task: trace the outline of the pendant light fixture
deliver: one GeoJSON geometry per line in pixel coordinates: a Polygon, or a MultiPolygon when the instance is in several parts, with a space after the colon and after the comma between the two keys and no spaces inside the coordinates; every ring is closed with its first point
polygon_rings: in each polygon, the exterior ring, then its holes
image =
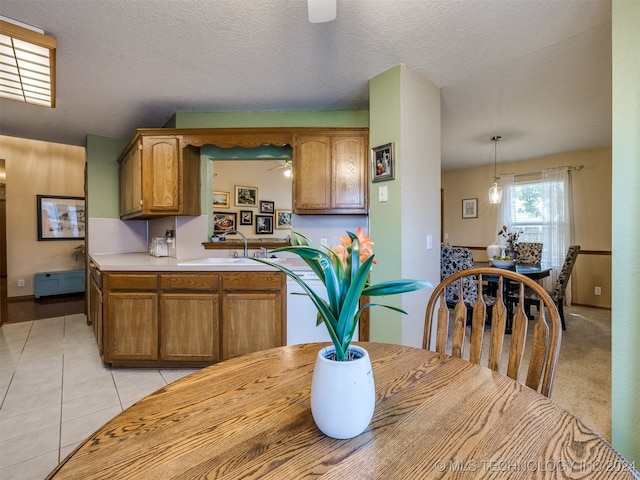
{"type": "Polygon", "coordinates": [[[502,188],[498,185],[497,180],[498,180],[497,173],[497,143],[501,140],[502,136],[494,136],[490,139],[494,142],[494,176],[493,178],[494,182],[493,186],[489,190],[489,203],[493,204],[497,204],[501,203],[502,195],[502,188]]]}

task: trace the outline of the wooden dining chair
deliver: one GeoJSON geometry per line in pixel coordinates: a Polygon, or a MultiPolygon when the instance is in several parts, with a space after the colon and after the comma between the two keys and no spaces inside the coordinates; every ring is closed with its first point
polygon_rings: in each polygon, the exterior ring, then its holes
{"type": "Polygon", "coordinates": [[[489,267],[477,267],[452,274],[435,287],[427,305],[423,343],[423,348],[430,349],[488,367],[524,384],[546,396],[550,397],[560,345],[562,333],[558,311],[552,298],[537,282],[513,271],[489,267]],[[474,300],[471,325],[467,326],[467,307],[464,300],[464,289],[459,288],[458,301],[451,312],[445,301],[445,289],[454,282],[468,277],[476,282],[480,291],[485,277],[497,278],[498,285],[496,301],[487,319],[487,306],[480,294],[474,300]],[[510,338],[505,335],[507,316],[504,294],[504,284],[508,281],[519,285],[520,301],[514,311],[510,338]],[[524,310],[524,288],[529,288],[539,296],[538,307],[541,313],[533,326],[532,332],[528,335],[528,320],[524,310]],[[520,369],[527,363],[526,379],[520,378],[520,369]],[[488,328],[488,339],[484,336],[488,328]],[[503,362],[503,349],[506,356],[503,362]]]}
{"type": "MultiPolygon", "coordinates": [[[[566,331],[566,325],[563,308],[567,285],[581,248],[579,245],[571,245],[569,247],[559,274],[551,290],[547,292],[555,303],[559,313],[562,329],[566,331]]],[[[524,308],[530,318],[530,307],[538,305],[540,298],[534,291],[526,290],[524,300],[524,308]]],[[[517,294],[510,293],[508,301],[518,302],[518,298],[517,294]]]]}

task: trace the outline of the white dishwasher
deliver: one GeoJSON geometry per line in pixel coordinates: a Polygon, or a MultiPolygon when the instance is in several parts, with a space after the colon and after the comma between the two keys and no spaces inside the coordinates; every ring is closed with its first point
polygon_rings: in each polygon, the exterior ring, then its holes
{"type": "MultiPolygon", "coordinates": [[[[294,280],[287,276],[287,345],[316,342],[332,342],[324,322],[316,327],[317,309],[309,297],[300,285],[294,280]]],[[[326,288],[315,273],[311,271],[295,272],[313,291],[319,294],[322,298],[326,299],[326,288]]],[[[358,340],[358,333],[357,329],[352,340],[358,340]]]]}

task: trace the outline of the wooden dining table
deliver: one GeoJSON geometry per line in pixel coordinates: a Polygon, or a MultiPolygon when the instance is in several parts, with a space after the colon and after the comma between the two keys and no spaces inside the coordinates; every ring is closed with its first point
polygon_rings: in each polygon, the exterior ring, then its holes
{"type": "Polygon", "coordinates": [[[307,344],[281,347],[241,356],[204,368],[158,390],[122,412],[83,442],[46,478],[51,479],[301,479],[305,478],[342,479],[526,478],[638,479],[638,472],[599,435],[544,396],[507,377],[469,362],[418,348],[390,344],[361,342],[370,354],[376,388],[376,405],[373,418],[366,431],[353,439],[339,440],[325,436],[315,426],[310,410],[309,397],[312,371],[316,356],[323,344],[307,344]]]}

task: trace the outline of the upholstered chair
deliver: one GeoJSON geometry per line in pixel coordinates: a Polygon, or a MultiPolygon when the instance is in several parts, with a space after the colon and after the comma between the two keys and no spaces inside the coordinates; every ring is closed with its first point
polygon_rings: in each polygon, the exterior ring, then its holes
{"type": "Polygon", "coordinates": [[[541,261],[543,245],[542,243],[530,242],[519,242],[517,248],[517,253],[516,260],[518,264],[531,265],[540,265],[541,261]]]}
{"type": "MultiPolygon", "coordinates": [[[[563,265],[552,289],[548,293],[556,304],[560,317],[563,330],[566,330],[566,326],[563,309],[563,305],[567,286],[570,277],[580,251],[580,245],[571,245],[568,249],[563,265]]],[[[525,295],[525,310],[532,305],[538,305],[540,300],[539,296],[534,291],[527,291],[525,295]]],[[[510,293],[509,300],[518,300],[515,296],[510,293]]]]}

